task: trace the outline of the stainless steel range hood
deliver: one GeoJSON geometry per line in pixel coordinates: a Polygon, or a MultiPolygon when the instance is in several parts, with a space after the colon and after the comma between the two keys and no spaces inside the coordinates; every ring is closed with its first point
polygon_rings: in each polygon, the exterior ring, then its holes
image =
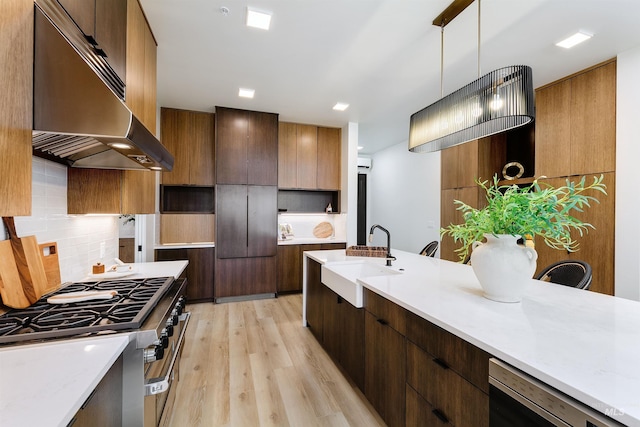
{"type": "Polygon", "coordinates": [[[64,163],[73,167],[112,169],[146,169],[172,171],[174,158],[160,142],[132,113],[124,103],[124,84],[102,56],[98,55],[72,20],[56,0],[36,0],[35,21],[34,76],[34,119],[33,142],[34,154],[64,163]]]}

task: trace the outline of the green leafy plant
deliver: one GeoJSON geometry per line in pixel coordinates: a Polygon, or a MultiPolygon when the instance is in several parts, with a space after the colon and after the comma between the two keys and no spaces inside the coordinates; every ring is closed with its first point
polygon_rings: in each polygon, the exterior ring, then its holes
{"type": "Polygon", "coordinates": [[[461,242],[463,246],[456,250],[463,261],[470,253],[473,242],[482,240],[485,234],[504,234],[532,238],[539,235],[550,248],[572,251],[578,250],[578,243],[571,237],[571,231],[575,230],[581,236],[594,226],[578,219],[571,215],[572,211],[581,212],[593,201],[599,202],[594,196],[584,194],[591,190],[597,191],[606,195],[606,187],[603,183],[603,176],[595,177],[592,184],[586,186],[586,176],[577,183],[566,181],[566,185],[555,188],[548,184],[539,181],[546,177],[540,177],[527,186],[521,187],[514,185],[498,186],[498,176],[494,175],[492,185],[487,181],[475,181],[486,193],[487,206],[481,209],[476,209],[458,200],[454,201],[458,210],[463,212],[464,224],[453,224],[441,229],[441,235],[449,235],[457,242],[461,242]]]}

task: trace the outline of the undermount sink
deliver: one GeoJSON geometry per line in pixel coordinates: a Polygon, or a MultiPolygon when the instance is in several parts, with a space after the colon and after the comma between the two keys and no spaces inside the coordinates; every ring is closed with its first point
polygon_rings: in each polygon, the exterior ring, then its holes
{"type": "Polygon", "coordinates": [[[401,274],[401,272],[392,268],[377,264],[368,260],[324,264],[321,269],[321,281],[324,284],[357,308],[363,307],[363,288],[357,279],[401,274]]]}

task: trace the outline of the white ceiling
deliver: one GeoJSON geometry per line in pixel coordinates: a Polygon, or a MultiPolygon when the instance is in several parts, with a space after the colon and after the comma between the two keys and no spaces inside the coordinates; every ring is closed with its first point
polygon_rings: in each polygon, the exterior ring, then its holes
{"type": "MultiPolygon", "coordinates": [[[[361,153],[371,153],[408,139],[409,115],[440,99],[440,29],[430,24],[449,4],[451,0],[140,0],[158,43],[158,100],[161,106],[212,112],[215,105],[279,113],[280,120],[340,127],[349,122],[359,122],[359,142],[364,148],[361,153]],[[247,6],[273,12],[270,31],[247,28],[244,23],[247,6]],[[239,87],[255,88],[255,99],[244,99],[237,96],[239,87]],[[332,107],[338,100],[351,105],[345,112],[332,111],[332,107]],[[219,9],[224,6],[231,10],[226,17],[219,9]]],[[[640,45],[640,0],[481,0],[481,75],[502,66],[522,64],[533,67],[534,88],[615,56],[619,53],[640,45]],[[555,43],[579,30],[595,34],[592,39],[570,50],[555,47],[555,43]]],[[[478,75],[478,9],[476,1],[444,29],[444,95],[476,79],[478,75]]]]}

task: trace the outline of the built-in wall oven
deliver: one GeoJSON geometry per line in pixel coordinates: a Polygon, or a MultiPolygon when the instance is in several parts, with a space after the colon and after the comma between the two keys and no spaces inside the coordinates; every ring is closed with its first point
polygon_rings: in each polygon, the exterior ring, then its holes
{"type": "Polygon", "coordinates": [[[578,427],[619,427],[623,425],[583,404],[523,372],[499,360],[491,358],[489,364],[490,402],[490,427],[540,427],[555,426],[578,427]]]}

